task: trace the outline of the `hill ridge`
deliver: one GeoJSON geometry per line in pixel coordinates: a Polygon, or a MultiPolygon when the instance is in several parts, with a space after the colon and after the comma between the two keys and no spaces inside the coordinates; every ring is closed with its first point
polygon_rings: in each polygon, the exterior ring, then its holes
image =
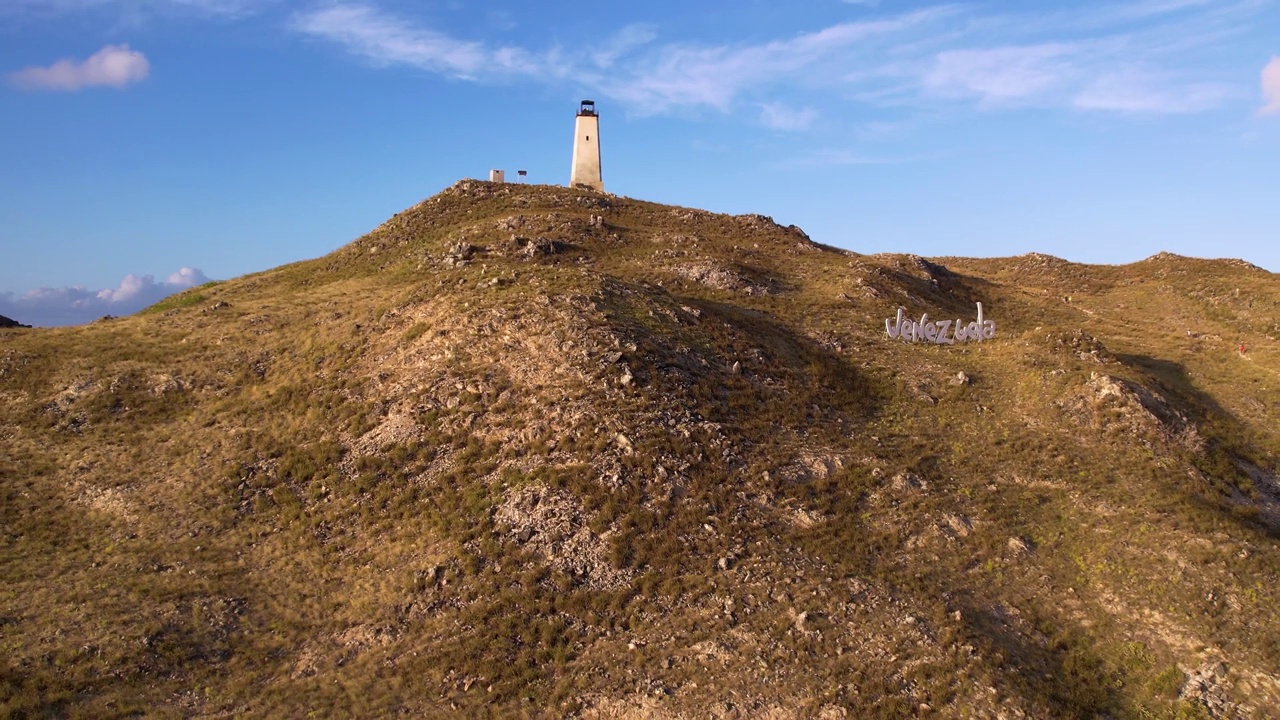
{"type": "Polygon", "coordinates": [[[0,328],[30,328],[30,325],[25,325],[17,321],[2,315],[0,315],[0,328]]]}
{"type": "Polygon", "coordinates": [[[113,714],[139,709],[182,715],[510,715],[607,717],[896,717],[1265,716],[1280,708],[1280,613],[1267,591],[1280,577],[1280,449],[1275,344],[1280,287],[1272,274],[1205,260],[1086,267],[1037,255],[990,259],[871,255],[828,247],[760,215],[725,215],[564,188],[461,181],[328,255],[182,293],[138,316],[39,332],[0,331],[0,488],[0,627],[0,707],[12,714],[113,714]],[[898,311],[972,320],[977,301],[998,325],[993,339],[944,345],[889,339],[882,325],[898,311]]]}

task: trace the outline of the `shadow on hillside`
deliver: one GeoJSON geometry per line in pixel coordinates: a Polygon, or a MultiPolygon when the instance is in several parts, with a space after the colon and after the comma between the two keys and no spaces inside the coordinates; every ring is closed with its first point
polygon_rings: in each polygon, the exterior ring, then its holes
{"type": "Polygon", "coordinates": [[[1046,288],[1041,289],[1042,294],[1030,293],[996,280],[951,270],[943,266],[930,264],[934,269],[923,276],[898,268],[887,268],[883,274],[910,296],[928,303],[928,312],[935,317],[973,318],[976,303],[982,302],[987,316],[996,319],[1000,327],[1028,329],[1039,326],[1068,325],[1080,323],[1082,315],[1080,310],[1046,288]]]}
{"type": "MultiPolygon", "coordinates": [[[[671,295],[679,304],[702,311],[699,326],[715,352],[721,354],[726,365],[740,364],[740,370],[730,370],[731,375],[744,380],[737,387],[746,393],[729,391],[732,383],[719,386],[722,416],[714,419],[744,427],[745,423],[774,422],[774,429],[767,432],[767,436],[788,425],[786,419],[802,421],[791,430],[804,433],[823,428],[838,433],[849,428],[832,424],[833,420],[858,422],[875,414],[885,400],[885,389],[877,386],[844,356],[843,339],[823,335],[807,336],[766,311],[685,295],[671,295]],[[787,418],[770,416],[769,406],[776,410],[780,406],[751,405],[767,399],[785,403],[787,418]]],[[[693,374],[715,381],[704,369],[691,369],[693,374]]]]}
{"type": "Polygon", "coordinates": [[[1033,328],[1061,326],[1065,329],[1079,326],[1087,320],[1085,312],[1058,293],[1049,288],[1038,288],[1039,292],[1032,292],[1032,288],[1013,286],[978,276],[962,275],[963,283],[962,288],[969,307],[976,302],[983,302],[988,315],[994,317],[1006,328],[1020,328],[1022,333],[1033,328]]]}
{"type": "Polygon", "coordinates": [[[1159,390],[1188,413],[1205,442],[1205,448],[1199,455],[1204,462],[1200,471],[1211,476],[1211,481],[1230,489],[1231,500],[1205,492],[1206,488],[1187,489],[1188,499],[1192,504],[1218,513],[1245,527],[1261,530],[1274,538],[1280,539],[1280,528],[1260,518],[1237,512],[1232,508],[1253,505],[1239,489],[1245,477],[1240,462],[1251,463],[1256,450],[1249,444],[1249,427],[1245,422],[1219,404],[1215,398],[1196,387],[1185,368],[1178,363],[1145,355],[1117,354],[1117,359],[1127,366],[1137,368],[1156,381],[1159,390]]]}
{"type": "Polygon", "coordinates": [[[1215,399],[1197,388],[1184,367],[1176,362],[1144,355],[1115,353],[1116,358],[1124,365],[1139,368],[1159,383],[1160,389],[1172,394],[1182,406],[1192,412],[1196,421],[1223,422],[1233,430],[1242,430],[1245,426],[1240,420],[1220,406],[1215,399]]]}
{"type": "Polygon", "coordinates": [[[886,265],[879,270],[880,276],[888,280],[910,296],[929,301],[937,308],[945,308],[946,312],[968,311],[975,299],[970,284],[981,279],[955,273],[944,266],[920,258],[914,265],[907,261],[907,267],[886,265]]]}
{"type": "Polygon", "coordinates": [[[1020,619],[1018,611],[998,602],[993,604],[970,597],[959,602],[970,641],[980,646],[985,656],[997,660],[991,665],[992,682],[1000,697],[1022,698],[1026,703],[1025,710],[1034,712],[1039,708],[1049,708],[1056,717],[1119,717],[1125,715],[1125,703],[1115,677],[1108,673],[1102,660],[1093,650],[1087,634],[1077,627],[1057,629],[1054,637],[1047,637],[1020,619]],[[1021,633],[1016,625],[1024,626],[1021,633]]]}

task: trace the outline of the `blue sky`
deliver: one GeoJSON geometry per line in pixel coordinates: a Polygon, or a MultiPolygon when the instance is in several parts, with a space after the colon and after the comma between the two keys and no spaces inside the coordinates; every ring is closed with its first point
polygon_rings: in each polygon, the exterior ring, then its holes
{"type": "Polygon", "coordinates": [[[616,194],[734,213],[759,212],[802,227],[817,241],[860,251],[996,257],[1037,251],[1089,263],[1129,263],[1163,250],[1195,256],[1240,258],[1280,272],[1280,3],[1272,0],[1130,0],[1119,2],[930,3],[897,1],[562,3],[358,0],[0,0],[0,312],[43,325],[114,314],[205,278],[226,278],[326,253],[462,177],[485,177],[489,168],[526,169],[533,182],[568,182],[574,112],[580,99],[594,98],[601,115],[605,185],[616,194]]]}

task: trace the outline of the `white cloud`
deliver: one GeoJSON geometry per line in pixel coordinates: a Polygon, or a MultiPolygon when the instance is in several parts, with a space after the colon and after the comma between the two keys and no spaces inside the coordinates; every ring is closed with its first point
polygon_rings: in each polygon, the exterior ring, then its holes
{"type": "Polygon", "coordinates": [[[85,323],[106,315],[122,316],[134,313],[176,292],[210,281],[200,269],[185,267],[170,275],[164,282],[157,282],[153,276],[127,274],[118,287],[94,291],[81,286],[54,288],[38,288],[19,295],[9,292],[0,293],[0,314],[23,323],[38,326],[59,326],[85,323]]]}
{"type": "Polygon", "coordinates": [[[818,116],[817,110],[808,107],[800,109],[794,109],[779,103],[769,103],[762,106],[760,120],[762,124],[770,129],[788,131],[796,131],[808,129],[818,116]]]}
{"type": "MultiPolygon", "coordinates": [[[[651,24],[629,24],[603,40],[571,46],[525,46],[454,34],[425,23],[416,15],[389,13],[388,6],[405,13],[421,4],[394,0],[105,0],[0,0],[0,15],[109,11],[137,20],[162,15],[238,18],[283,5],[299,7],[290,24],[295,32],[331,43],[378,66],[405,66],[461,80],[499,83],[522,77],[548,83],[567,81],[624,105],[631,114],[646,115],[704,109],[727,112],[776,106],[780,91],[831,116],[838,113],[824,104],[838,102],[920,108],[943,99],[966,101],[988,109],[1029,105],[1124,113],[1189,113],[1207,110],[1244,93],[1221,83],[1230,77],[1205,76],[1201,54],[1255,28],[1272,0],[1124,0],[1114,3],[1026,9],[1014,4],[940,4],[902,12],[879,0],[844,0],[845,15],[868,18],[750,43],[658,42],[659,28],[651,24]],[[1156,67],[1162,72],[1137,76],[1129,67],[1156,67]]],[[[69,90],[94,85],[123,86],[146,77],[148,66],[140,52],[127,57],[116,54],[83,62],[68,60],[11,74],[10,80],[25,87],[69,90]]],[[[813,118],[765,109],[759,121],[773,128],[801,128],[813,118]]],[[[1271,72],[1269,64],[1263,78],[1264,113],[1280,112],[1271,72]]],[[[487,27],[511,28],[511,16],[503,10],[486,10],[487,27]]]]}
{"type": "Polygon", "coordinates": [[[945,51],[937,54],[933,65],[923,76],[923,86],[927,91],[946,97],[974,96],[986,104],[1007,104],[1027,101],[1052,94],[1062,88],[1078,72],[1072,63],[1072,57],[1077,51],[1073,45],[1052,43],[1030,46],[945,51]]]}
{"type": "Polygon", "coordinates": [[[383,66],[404,65],[457,78],[475,80],[496,76],[516,74],[537,75],[549,71],[554,53],[539,59],[522,48],[492,46],[476,41],[458,39],[441,32],[420,26],[367,5],[355,3],[338,3],[295,16],[293,26],[296,31],[337,43],[349,52],[383,66]]]}
{"type": "Polygon", "coordinates": [[[956,9],[945,7],[931,8],[876,21],[842,23],[787,39],[753,45],[720,45],[670,44],[650,48],[657,35],[656,27],[646,24],[627,25],[606,42],[602,50],[567,53],[557,48],[539,52],[520,47],[500,46],[459,38],[383,11],[368,3],[340,2],[295,15],[292,25],[297,32],[336,43],[347,51],[382,66],[409,66],[459,79],[493,81],[519,75],[550,81],[569,77],[613,99],[623,101],[636,113],[655,114],[679,107],[706,106],[726,111],[748,90],[768,90],[764,86],[793,78],[816,65],[842,61],[842,54],[861,44],[954,14],[956,9]]]}
{"type": "Polygon", "coordinates": [[[1124,20],[1141,20],[1156,16],[1170,14],[1214,4],[1217,0],[1141,0],[1137,2],[1115,5],[1108,9],[1103,11],[1104,15],[1109,11],[1114,18],[1124,20]]]}
{"type": "Polygon", "coordinates": [[[659,29],[646,23],[626,26],[591,50],[532,49],[465,39],[382,11],[369,0],[338,0],[294,16],[295,31],[338,44],[346,51],[383,66],[409,66],[459,79],[496,82],[522,77],[548,82],[571,79],[583,88],[623,104],[632,114],[647,115],[702,109],[731,112],[755,105],[763,126],[793,131],[809,126],[817,116],[820,96],[876,105],[917,106],[943,99],[970,101],[988,109],[1026,105],[1127,113],[1191,113],[1213,108],[1239,92],[1213,81],[1189,82],[1179,76],[1195,68],[1195,50],[1219,45],[1257,19],[1255,0],[1136,0],[1111,7],[1038,12],[984,12],[977,6],[940,5],[858,21],[844,22],[793,36],[755,43],[656,43],[659,29]],[[792,109],[776,101],[783,87],[793,98],[812,93],[803,110],[792,109]],[[1161,72],[1138,73],[1130,67],[1159,67],[1161,72]]]}
{"type": "Polygon", "coordinates": [[[636,58],[624,71],[598,81],[604,92],[647,114],[660,113],[679,106],[706,106],[727,112],[739,97],[748,92],[763,93],[780,83],[826,84],[850,63],[868,62],[868,58],[887,39],[953,15],[957,11],[949,7],[937,7],[913,12],[882,20],[842,23],[787,39],[752,45],[697,46],[685,44],[667,45],[636,58]]]}
{"type": "Polygon", "coordinates": [[[605,94],[647,114],[701,106],[728,112],[740,107],[745,98],[767,106],[780,88],[813,92],[808,103],[819,109],[818,93],[870,105],[923,108],[941,99],[966,100],[988,109],[1025,106],[1067,108],[1116,113],[1180,114],[1207,111],[1240,94],[1239,90],[1205,75],[1196,53],[1221,46],[1256,22],[1260,5],[1253,0],[1140,0],[1102,10],[1093,7],[1049,12],[983,12],[975,6],[940,5],[865,22],[842,23],[791,38],[747,46],[678,44],[662,46],[622,64],[621,72],[597,80],[605,94]],[[1033,38],[1038,42],[1018,43],[1019,38],[1033,38]],[[1133,70],[1150,66],[1160,71],[1133,70]]]}
{"type": "Polygon", "coordinates": [[[106,86],[120,88],[144,80],[150,73],[150,63],[142,53],[130,49],[128,45],[107,45],[83,62],[73,59],[62,59],[46,67],[31,67],[9,74],[9,80],[18,87],[31,90],[76,91],[88,87],[106,86]]]}
{"type": "MultiPolygon", "coordinates": [[[[1196,53],[1222,45],[1257,22],[1260,0],[1132,0],[1112,5],[1029,11],[985,10],[979,5],[939,5],[832,25],[796,35],[753,43],[657,42],[660,30],[651,24],[626,25],[602,42],[575,47],[527,47],[462,37],[382,9],[377,0],[335,0],[295,13],[291,25],[297,33],[327,41],[378,66],[406,66],[460,80],[499,82],[525,77],[544,82],[572,81],[581,88],[623,104],[631,114],[647,115],[702,109],[730,112],[753,106],[763,109],[759,120],[770,128],[797,129],[812,121],[817,110],[789,110],[777,104],[778,93],[812,93],[806,104],[820,109],[819,100],[918,107],[941,99],[964,100],[989,109],[1027,105],[1125,113],[1187,113],[1207,110],[1240,93],[1204,75],[1196,53]],[[1138,75],[1130,67],[1157,67],[1162,72],[1138,75]],[[1202,74],[1197,83],[1182,78],[1193,71],[1202,74]]],[[[235,7],[235,0],[131,0],[141,2],[235,7]]],[[[125,2],[121,0],[18,0],[28,2],[125,2]]],[[[847,0],[849,5],[874,6],[874,0],[847,0]]]]}
{"type": "Polygon", "coordinates": [[[169,276],[165,283],[169,285],[182,288],[187,288],[206,283],[210,281],[199,268],[183,267],[169,276]]]}
{"type": "Polygon", "coordinates": [[[1131,113],[1186,114],[1200,112],[1218,106],[1230,93],[1230,89],[1222,84],[1204,83],[1181,84],[1164,76],[1136,71],[1124,71],[1101,76],[1089,83],[1073,99],[1073,106],[1088,110],[1104,110],[1131,113]]]}
{"type": "Polygon", "coordinates": [[[274,1],[272,0],[156,0],[161,4],[167,3],[176,7],[193,9],[205,14],[233,17],[241,17],[251,14],[274,1]]]}
{"type": "Polygon", "coordinates": [[[1265,105],[1258,111],[1260,115],[1280,113],[1280,57],[1272,57],[1268,64],[1262,69],[1260,83],[1265,105]]]}
{"type": "Polygon", "coordinates": [[[596,65],[603,67],[611,67],[618,58],[631,52],[653,41],[657,36],[656,28],[652,24],[642,23],[627,25],[603,43],[604,49],[593,54],[592,58],[596,65]]]}

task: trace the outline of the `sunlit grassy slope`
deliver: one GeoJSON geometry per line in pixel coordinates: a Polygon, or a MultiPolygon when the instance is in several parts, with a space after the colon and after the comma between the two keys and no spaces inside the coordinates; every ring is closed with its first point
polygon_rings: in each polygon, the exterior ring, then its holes
{"type": "Polygon", "coordinates": [[[54,330],[0,329],[0,717],[582,716],[587,717],[1273,717],[1280,713],[1280,484],[1279,281],[1245,262],[1160,256],[1126,266],[1086,266],[1038,255],[986,260],[857,254],[820,246],[762,216],[726,216],[559,188],[463,182],[404,212],[334,254],[191,291],[137,316],[54,330]],[[978,301],[998,326],[993,340],[942,345],[888,339],[883,322],[903,306],[910,317],[973,321],[978,301]]]}

